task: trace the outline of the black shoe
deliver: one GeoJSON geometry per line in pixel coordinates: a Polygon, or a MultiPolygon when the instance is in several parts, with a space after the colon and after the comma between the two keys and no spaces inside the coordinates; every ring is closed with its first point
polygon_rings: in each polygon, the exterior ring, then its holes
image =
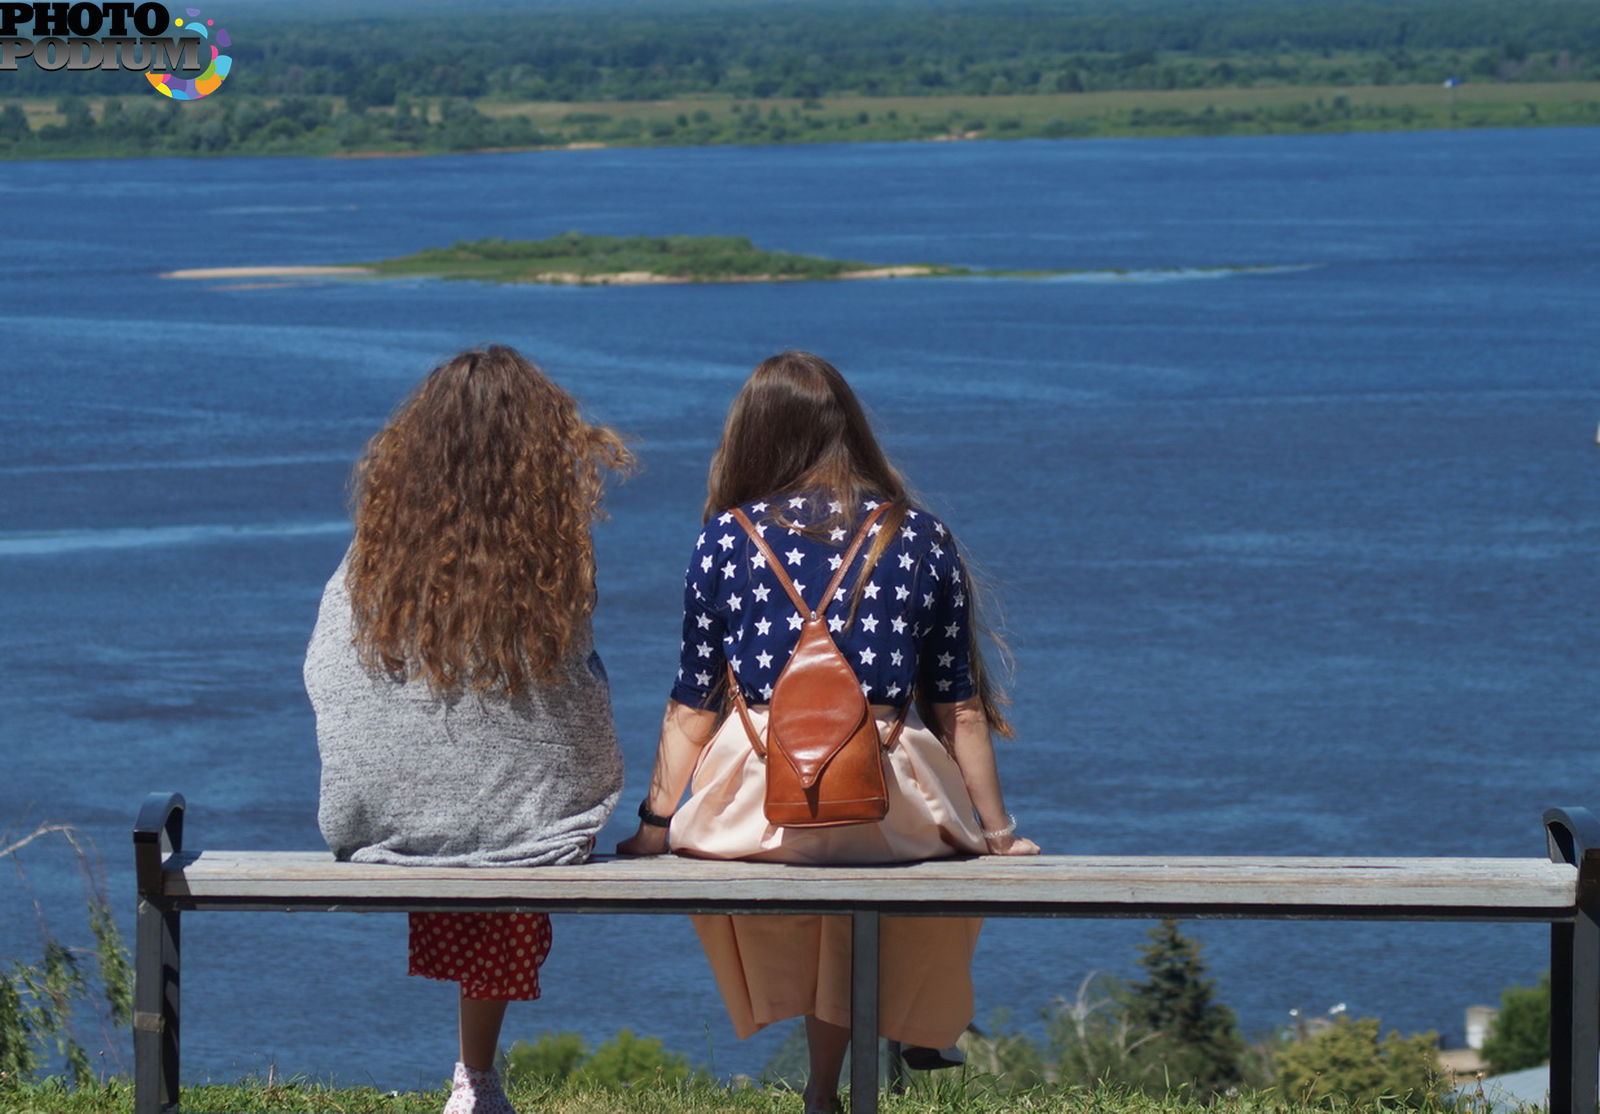
{"type": "Polygon", "coordinates": [[[940,1049],[907,1045],[901,1048],[901,1056],[907,1066],[915,1070],[928,1071],[960,1066],[965,1063],[964,1053],[955,1045],[940,1049]]]}

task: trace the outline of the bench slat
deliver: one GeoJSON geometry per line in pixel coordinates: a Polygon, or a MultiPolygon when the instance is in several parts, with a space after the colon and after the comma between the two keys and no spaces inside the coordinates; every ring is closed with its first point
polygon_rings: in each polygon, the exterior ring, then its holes
{"type": "Polygon", "coordinates": [[[677,858],[602,860],[579,866],[527,868],[439,868],[334,862],[326,853],[209,851],[176,855],[164,873],[164,892],[187,907],[242,905],[325,907],[334,902],[375,909],[423,902],[514,903],[593,909],[716,907],[812,908],[838,904],[960,909],[964,912],[1071,912],[1219,907],[1313,909],[1348,906],[1352,912],[1394,910],[1532,914],[1566,911],[1576,907],[1577,868],[1533,859],[1435,858],[1391,859],[1355,858],[1066,856],[964,859],[875,866],[808,866],[743,862],[711,862],[677,858]],[[930,885],[941,901],[929,904],[930,885]]]}

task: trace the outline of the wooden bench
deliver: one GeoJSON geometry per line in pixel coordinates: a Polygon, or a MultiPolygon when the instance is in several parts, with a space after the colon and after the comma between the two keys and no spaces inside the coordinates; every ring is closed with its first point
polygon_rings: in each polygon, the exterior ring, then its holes
{"type": "MultiPolygon", "coordinates": [[[[852,916],[854,946],[852,1024],[854,1048],[876,1047],[879,918],[885,914],[1133,918],[1233,918],[1398,921],[1531,922],[1551,924],[1552,1012],[1551,1114],[1596,1114],[1600,1045],[1600,824],[1586,809],[1552,810],[1544,816],[1550,858],[1361,858],[1097,856],[983,857],[898,865],[838,867],[709,862],[674,858],[604,859],[582,866],[527,868],[436,868],[337,863],[325,852],[190,851],[183,848],[184,799],[174,792],[149,795],[134,827],[138,896],[135,1017],[136,1114],[166,1114],[179,1100],[180,914],[200,910],[372,912],[533,910],[573,913],[832,913],[852,916]]],[[[879,1088],[877,1056],[852,1057],[850,1097],[853,1114],[876,1114],[879,1088]]]]}

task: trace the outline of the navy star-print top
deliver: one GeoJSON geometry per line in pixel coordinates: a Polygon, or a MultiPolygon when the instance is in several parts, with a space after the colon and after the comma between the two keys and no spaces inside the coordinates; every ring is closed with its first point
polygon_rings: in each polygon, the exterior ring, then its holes
{"type": "MultiPolygon", "coordinates": [[[[969,605],[965,571],[946,527],[928,512],[913,507],[866,581],[852,618],[849,605],[871,542],[864,543],[828,609],[829,630],[872,704],[904,704],[914,684],[936,702],[955,702],[973,697],[968,648],[969,605]]],[[[696,708],[714,707],[716,690],[730,661],[747,702],[765,704],[798,639],[802,618],[758,548],[730,512],[713,517],[697,540],[686,576],[681,661],[672,699],[696,708]]],[[[748,503],[741,508],[759,530],[807,602],[816,607],[839,566],[854,530],[838,526],[822,539],[773,521],[776,512],[795,525],[821,521],[839,510],[827,497],[794,497],[748,503]]],[[[854,529],[877,503],[869,500],[857,507],[854,529]]]]}

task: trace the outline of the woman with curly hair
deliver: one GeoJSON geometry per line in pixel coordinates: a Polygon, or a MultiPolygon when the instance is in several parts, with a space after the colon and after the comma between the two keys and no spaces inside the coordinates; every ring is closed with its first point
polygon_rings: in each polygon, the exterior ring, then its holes
{"type": "MultiPolygon", "coordinates": [[[[573,398],[513,349],[495,346],[462,353],[435,369],[368,445],[353,477],[354,539],[326,588],[303,671],[315,713],[322,766],[319,825],[340,860],[417,865],[471,866],[568,864],[586,860],[620,793],[622,770],[604,669],[592,645],[595,571],[590,524],[600,514],[604,472],[629,468],[633,458],[613,431],[584,422],[573,398]]],[[[410,917],[410,973],[459,982],[460,1057],[445,1114],[510,1114],[493,1063],[507,1001],[539,997],[538,969],[551,943],[545,914],[419,913],[410,917]]]]}

